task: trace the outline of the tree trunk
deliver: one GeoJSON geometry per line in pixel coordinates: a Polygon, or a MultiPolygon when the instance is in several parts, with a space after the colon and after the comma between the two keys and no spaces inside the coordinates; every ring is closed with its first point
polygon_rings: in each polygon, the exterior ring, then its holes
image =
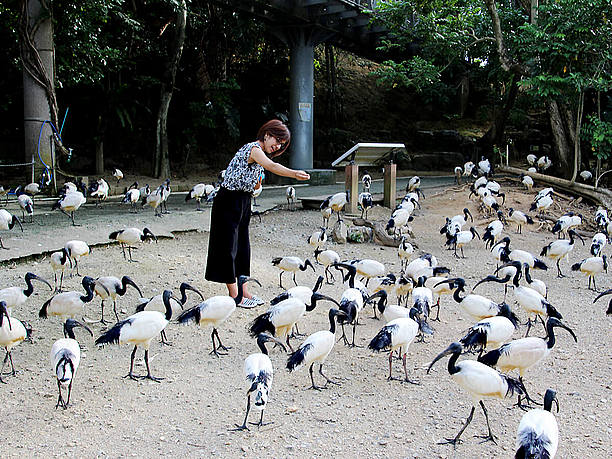
{"type": "Polygon", "coordinates": [[[97,175],[104,175],[104,139],[106,128],[106,116],[100,115],[98,119],[95,142],[95,167],[97,175]]]}
{"type": "Polygon", "coordinates": [[[499,145],[503,144],[505,128],[509,114],[515,103],[518,93],[518,81],[520,80],[520,76],[516,74],[513,74],[509,90],[502,110],[498,111],[492,125],[482,138],[479,139],[478,146],[484,151],[490,151],[494,145],[499,145]]]}
{"type": "Polygon", "coordinates": [[[584,91],[580,91],[576,117],[576,122],[575,129],[571,133],[573,137],[574,143],[574,165],[572,177],[570,182],[575,182],[579,169],[581,166],[581,158],[580,137],[580,133],[582,121],[585,94],[584,91]]]}
{"type": "Polygon", "coordinates": [[[549,99],[547,102],[547,107],[549,115],[555,150],[560,164],[560,170],[563,171],[565,176],[569,176],[570,166],[570,156],[571,148],[568,139],[567,131],[566,130],[557,101],[553,99],[549,99]]]}
{"type": "Polygon", "coordinates": [[[186,0],[180,0],[176,16],[176,31],[169,60],[161,83],[160,105],[157,118],[156,127],[156,133],[155,168],[154,175],[159,178],[168,178],[170,175],[170,157],[168,147],[167,122],[169,107],[171,102],[178,66],[182,52],[185,39],[186,23],[187,11],[186,0]]]}

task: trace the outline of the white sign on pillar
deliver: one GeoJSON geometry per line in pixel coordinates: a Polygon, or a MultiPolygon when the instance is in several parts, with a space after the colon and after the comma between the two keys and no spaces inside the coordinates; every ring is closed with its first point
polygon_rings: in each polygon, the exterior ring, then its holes
{"type": "Polygon", "coordinates": [[[298,111],[300,118],[301,122],[310,122],[312,118],[312,104],[310,103],[300,102],[298,105],[298,111]]]}

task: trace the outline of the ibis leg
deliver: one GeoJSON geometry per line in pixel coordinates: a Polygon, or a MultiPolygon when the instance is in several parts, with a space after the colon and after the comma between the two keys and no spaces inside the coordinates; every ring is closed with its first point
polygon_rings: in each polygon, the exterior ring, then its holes
{"type": "Polygon", "coordinates": [[[389,365],[389,375],[387,379],[390,380],[392,380],[392,364],[393,352],[392,349],[389,353],[389,359],[388,357],[389,365]]]}
{"type": "Polygon", "coordinates": [[[104,319],[104,300],[102,300],[101,305],[101,316],[100,323],[105,324],[106,324],[106,321],[104,319]]]}
{"type": "Polygon", "coordinates": [[[60,406],[65,409],[66,407],[66,406],[63,400],[62,395],[61,389],[61,385],[59,380],[57,380],[58,390],[58,399],[56,405],[56,409],[60,406]]]}
{"type": "Polygon", "coordinates": [[[453,439],[448,439],[447,437],[444,441],[437,443],[440,444],[452,444],[456,448],[456,444],[461,442],[460,437],[463,433],[472,420],[474,412],[475,412],[475,408],[473,405],[472,408],[468,417],[465,423],[461,429],[458,433],[453,439]]]}
{"type": "Polygon", "coordinates": [[[73,379],[71,378],[68,389],[68,394],[67,399],[64,405],[64,408],[65,410],[68,406],[70,402],[71,392],[72,385],[73,381],[73,379]]]}
{"type": "Polygon", "coordinates": [[[282,285],[282,277],[283,271],[281,271],[279,275],[279,286],[284,289],[284,287],[282,285]]]}
{"type": "Polygon", "coordinates": [[[326,379],[326,383],[324,387],[326,387],[328,383],[334,384],[336,385],[340,385],[340,383],[334,381],[327,377],[322,371],[322,364],[323,366],[322,362],[319,367],[319,374],[322,376],[326,379]]]}
{"type": "Polygon", "coordinates": [[[114,313],[117,321],[118,323],[119,319],[116,306],[116,300],[113,300],[113,305],[114,313]]]}
{"type": "Polygon", "coordinates": [[[482,400],[479,403],[485,416],[486,421],[488,430],[488,435],[481,437],[485,439],[484,440],[483,442],[491,441],[496,444],[495,436],[492,433],[490,425],[487,411],[484,404],[482,400]]]}
{"type": "Polygon", "coordinates": [[[159,377],[155,377],[151,375],[149,363],[148,354],[148,349],[145,349],[145,355],[144,357],[147,370],[147,375],[143,378],[146,379],[150,379],[150,380],[158,382],[164,379],[164,378],[159,377]]]}
{"type": "Polygon", "coordinates": [[[231,429],[236,431],[249,430],[247,426],[247,423],[248,415],[250,411],[250,394],[251,390],[247,391],[247,403],[245,417],[242,425],[235,424],[236,428],[237,429],[231,429]]]}
{"type": "Polygon", "coordinates": [[[313,370],[314,362],[312,362],[309,368],[309,372],[311,379],[312,387],[311,385],[310,389],[321,390],[321,388],[315,385],[313,374],[313,370]]]}
{"type": "Polygon", "coordinates": [[[557,264],[558,272],[558,276],[556,277],[562,278],[566,276],[562,274],[560,267],[560,259],[557,259],[556,266],[557,264]]]}
{"type": "Polygon", "coordinates": [[[130,369],[128,374],[123,377],[126,378],[130,377],[129,378],[134,380],[138,380],[139,378],[133,374],[133,368],[135,356],[137,348],[137,346],[134,346],[134,348],[131,354],[131,358],[130,369]]]}
{"type": "Polygon", "coordinates": [[[294,271],[293,276],[293,280],[296,287],[298,285],[296,281],[296,274],[294,271]]]}
{"type": "Polygon", "coordinates": [[[63,269],[60,277],[60,283],[58,292],[62,292],[62,290],[63,280],[64,272],[63,269]]]}
{"type": "Polygon", "coordinates": [[[218,342],[218,349],[222,349],[226,351],[230,349],[231,349],[231,347],[227,347],[223,345],[220,339],[217,329],[215,327],[214,332],[218,342]]]}
{"type": "Polygon", "coordinates": [[[405,373],[405,382],[416,385],[418,385],[420,384],[416,381],[411,380],[409,379],[406,365],[406,352],[404,352],[403,355],[402,359],[403,361],[403,366],[405,373]]]}

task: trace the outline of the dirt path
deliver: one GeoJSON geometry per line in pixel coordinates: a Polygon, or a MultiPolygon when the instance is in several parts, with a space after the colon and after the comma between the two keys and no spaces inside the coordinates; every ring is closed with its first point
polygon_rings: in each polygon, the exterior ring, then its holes
{"type": "MultiPolygon", "coordinates": [[[[175,455],[237,457],[419,457],[512,457],[516,430],[523,412],[511,406],[514,400],[485,402],[498,444],[481,444],[472,436],[487,431],[481,411],[477,411],[456,450],[436,443],[457,433],[472,406],[466,394],[450,380],[444,359],[427,375],[425,369],[432,359],[473,324],[450,298],[442,299],[441,323],[432,323],[437,333],[425,343],[412,343],[408,357],[409,373],[422,384],[416,386],[387,380],[387,356],[370,352],[364,347],[384,324],[370,318],[371,308],[366,308],[357,335],[358,349],[336,344],[324,367],[325,373],[342,384],[319,392],[308,390],[309,378],[306,368],[291,374],[285,370],[286,356],[276,349],[270,353],[276,371],[271,398],[264,420],[275,423],[245,432],[227,431],[243,420],[246,388],[242,373],[243,359],[258,348],[247,332],[248,323],[267,306],[248,311],[239,309],[219,330],[222,341],[233,348],[221,359],[211,356],[210,330],[170,323],[167,332],[173,346],[151,345],[152,374],[166,378],[161,382],[137,382],[122,378],[128,371],[131,348],[113,346],[97,349],[88,335],[75,331],[84,350],[69,409],[54,409],[58,390],[47,356],[54,340],[63,336],[60,319],[39,320],[38,311],[50,294],[37,284],[35,294],[13,315],[30,321],[34,328],[33,344],[22,343],[12,351],[18,374],[0,385],[2,430],[0,452],[1,457],[33,456],[140,457],[175,455]]],[[[561,410],[557,416],[561,437],[558,457],[607,458],[612,450],[611,379],[611,350],[610,318],[605,316],[606,301],[591,304],[596,295],[586,289],[586,279],[572,273],[564,262],[569,277],[557,280],[554,269],[532,273],[548,283],[550,302],[558,308],[579,339],[577,344],[561,329],[551,356],[526,373],[525,381],[533,397],[540,400],[548,386],[557,390],[561,410]]],[[[148,297],[186,281],[200,289],[205,297],[224,293],[224,289],[203,279],[208,233],[186,233],[141,246],[135,253],[139,263],[124,262],[119,246],[101,247],[81,262],[82,273],[94,276],[129,274],[148,297]]],[[[267,301],[280,292],[277,270],[270,265],[271,257],[285,255],[313,257],[305,239],[321,222],[317,211],[274,212],[252,223],[253,273],[265,287],[252,289],[267,301]]],[[[465,249],[466,259],[456,260],[444,247],[438,230],[445,217],[458,214],[467,202],[467,191],[427,198],[412,225],[421,251],[431,252],[455,274],[465,277],[469,287],[495,269],[495,261],[481,242],[465,249]]],[[[342,258],[373,258],[384,262],[390,272],[400,271],[395,249],[368,244],[332,245],[342,258]]],[[[1,286],[22,285],[27,270],[53,279],[47,260],[4,266],[1,286]]],[[[555,236],[529,228],[515,236],[514,228],[506,229],[515,246],[536,253],[555,236]]],[[[328,328],[327,303],[322,303],[300,323],[300,331],[308,334],[328,328]]],[[[526,210],[531,197],[519,191],[511,192],[507,205],[526,210]]],[[[131,291],[119,301],[124,316],[133,313],[138,295],[131,291]]],[[[482,285],[479,293],[501,302],[504,289],[497,285],[482,285]]],[[[297,275],[298,282],[311,286],[322,269],[318,266],[316,275],[310,270],[297,275]]],[[[578,244],[569,259],[572,263],[588,256],[588,248],[578,244]]],[[[338,284],[322,288],[324,293],[339,299],[344,288],[338,284]]],[[[98,298],[85,311],[89,318],[99,317],[98,298]]],[[[387,220],[390,211],[377,207],[369,216],[387,220]]],[[[137,353],[136,374],[145,372],[141,351],[137,353]]],[[[150,224],[151,215],[133,217],[137,223],[150,224]]],[[[79,288],[79,278],[67,279],[68,288],[79,288]]],[[[608,275],[598,278],[599,286],[610,287],[608,275]]],[[[400,376],[401,363],[394,361],[394,374],[400,376]]],[[[103,327],[95,323],[93,331],[99,337],[103,327]]],[[[526,314],[515,308],[523,323],[526,314]]],[[[193,295],[186,306],[197,304],[193,295]]],[[[109,231],[117,222],[106,222],[109,231]]]]}

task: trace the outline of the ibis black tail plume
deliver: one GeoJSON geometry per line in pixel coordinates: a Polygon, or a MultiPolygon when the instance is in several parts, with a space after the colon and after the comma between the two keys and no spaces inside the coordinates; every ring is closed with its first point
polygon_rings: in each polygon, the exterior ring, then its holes
{"type": "Polygon", "coordinates": [[[115,344],[119,344],[119,341],[122,327],[127,324],[131,323],[133,319],[127,319],[117,323],[111,328],[101,335],[95,342],[96,345],[115,344]]]}
{"type": "Polygon", "coordinates": [[[190,321],[194,321],[197,325],[199,323],[201,318],[201,314],[199,305],[198,305],[184,311],[178,316],[177,321],[182,324],[186,324],[190,321]]]}
{"type": "Polygon", "coordinates": [[[290,355],[287,362],[287,368],[290,372],[295,370],[301,366],[304,362],[307,352],[312,348],[312,344],[306,344],[290,355]]]}
{"type": "Polygon", "coordinates": [[[371,341],[368,346],[369,349],[380,352],[386,350],[390,348],[392,344],[392,334],[394,330],[399,326],[395,325],[387,325],[381,329],[378,333],[371,341]]]}
{"type": "Polygon", "coordinates": [[[274,336],[276,331],[274,324],[270,320],[270,313],[267,312],[256,317],[251,324],[249,328],[249,332],[252,337],[256,337],[261,333],[267,332],[274,336]]]}

